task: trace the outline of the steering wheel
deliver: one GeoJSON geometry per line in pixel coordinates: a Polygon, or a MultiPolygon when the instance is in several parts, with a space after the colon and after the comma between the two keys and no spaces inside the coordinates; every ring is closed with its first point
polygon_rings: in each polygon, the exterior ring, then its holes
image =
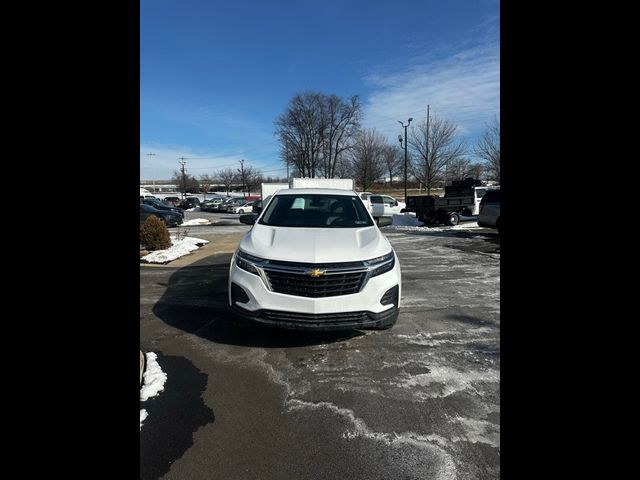
{"type": "Polygon", "coordinates": [[[348,223],[348,219],[344,217],[338,217],[334,219],[330,222],[331,227],[332,226],[337,225],[347,225],[348,223]]]}

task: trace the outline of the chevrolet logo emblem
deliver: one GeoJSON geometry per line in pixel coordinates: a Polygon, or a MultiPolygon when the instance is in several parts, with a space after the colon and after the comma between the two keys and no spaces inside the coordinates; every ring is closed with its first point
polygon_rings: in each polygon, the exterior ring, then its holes
{"type": "Polygon", "coordinates": [[[310,276],[315,278],[319,277],[324,276],[325,272],[326,271],[316,268],[304,272],[306,273],[304,274],[310,275],[310,276]]]}

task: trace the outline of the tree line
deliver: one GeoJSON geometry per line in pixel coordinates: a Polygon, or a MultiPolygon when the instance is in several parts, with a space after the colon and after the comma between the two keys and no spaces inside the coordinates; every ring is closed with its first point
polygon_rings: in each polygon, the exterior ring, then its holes
{"type": "Polygon", "coordinates": [[[171,182],[179,193],[208,193],[214,191],[224,190],[228,196],[232,190],[237,190],[241,188],[243,193],[247,196],[260,191],[261,183],[266,182],[272,183],[287,182],[287,180],[278,177],[264,176],[261,170],[248,164],[241,160],[237,169],[227,168],[216,170],[213,175],[203,174],[198,178],[185,172],[184,174],[180,171],[174,170],[171,182]]]}
{"type": "MultiPolygon", "coordinates": [[[[390,145],[384,136],[373,129],[362,128],[362,106],[357,95],[342,99],[333,93],[329,95],[319,92],[308,91],[294,95],[285,108],[284,112],[275,119],[275,135],[279,141],[281,158],[287,166],[292,168],[293,175],[302,177],[353,178],[359,188],[365,191],[387,174],[391,183],[395,176],[404,175],[404,149],[399,145],[390,145]]],[[[500,181],[500,125],[497,119],[485,127],[486,131],[475,146],[469,146],[459,138],[457,125],[446,119],[434,116],[430,119],[410,126],[407,142],[407,174],[425,186],[427,193],[438,183],[472,177],[500,181]],[[479,161],[469,158],[472,153],[479,161]]]]}

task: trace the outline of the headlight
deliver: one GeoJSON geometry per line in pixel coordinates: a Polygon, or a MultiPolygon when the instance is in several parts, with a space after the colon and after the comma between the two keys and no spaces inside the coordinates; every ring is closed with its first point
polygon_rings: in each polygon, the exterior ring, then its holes
{"type": "Polygon", "coordinates": [[[256,265],[259,265],[265,262],[265,260],[261,258],[248,254],[240,250],[238,250],[236,254],[236,265],[240,268],[252,274],[259,275],[256,265]]]}
{"type": "Polygon", "coordinates": [[[395,257],[393,249],[391,252],[385,255],[368,260],[364,262],[366,266],[372,268],[370,277],[374,277],[380,275],[389,271],[393,269],[395,264],[395,257]]]}

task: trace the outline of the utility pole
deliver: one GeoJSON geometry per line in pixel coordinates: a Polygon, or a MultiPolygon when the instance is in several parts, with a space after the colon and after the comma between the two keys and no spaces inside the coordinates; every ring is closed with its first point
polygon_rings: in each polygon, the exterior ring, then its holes
{"type": "Polygon", "coordinates": [[[150,157],[151,171],[153,185],[153,189],[154,195],[156,191],[155,186],[155,177],[153,169],[153,164],[151,156],[152,157],[156,155],[153,153],[149,153],[146,155],[150,157]]]}
{"type": "Polygon", "coordinates": [[[288,147],[289,146],[285,147],[285,156],[287,175],[287,182],[289,179],[289,151],[288,147]]]}
{"type": "Polygon", "coordinates": [[[242,182],[242,186],[243,196],[245,195],[245,179],[244,168],[243,163],[244,165],[244,159],[241,159],[240,161],[241,169],[238,169],[238,171],[241,175],[242,182]]]}
{"type": "MultiPolygon", "coordinates": [[[[430,107],[431,106],[427,105],[427,109],[426,130],[426,149],[427,165],[429,165],[429,111],[430,107]]],[[[428,187],[427,191],[427,195],[430,195],[430,187],[428,187]]],[[[445,172],[445,186],[446,184],[446,170],[445,172]]]]}
{"type": "Polygon", "coordinates": [[[178,158],[182,161],[180,162],[179,162],[181,166],[182,179],[183,187],[182,200],[183,198],[183,201],[186,196],[186,178],[185,173],[186,157],[180,157],[178,158]]]}
{"type": "MultiPolygon", "coordinates": [[[[398,121],[404,129],[405,134],[404,135],[404,148],[405,152],[404,167],[404,200],[406,204],[407,194],[407,157],[408,159],[407,152],[407,129],[413,119],[409,118],[406,126],[402,121],[398,121]]],[[[403,136],[399,135],[399,140],[402,147],[402,137],[403,136]]]]}

